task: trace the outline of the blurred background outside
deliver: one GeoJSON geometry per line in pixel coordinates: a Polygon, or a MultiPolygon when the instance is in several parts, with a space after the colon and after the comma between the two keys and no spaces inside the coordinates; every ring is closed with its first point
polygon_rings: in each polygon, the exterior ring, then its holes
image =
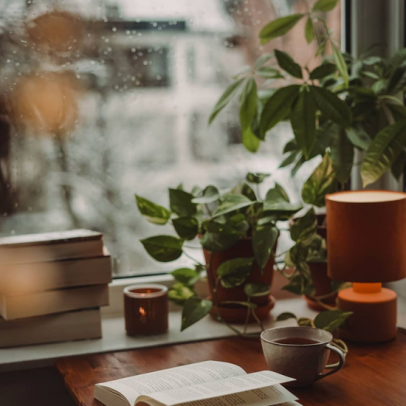
{"type": "MultiPolygon", "coordinates": [[[[251,154],[242,146],[237,103],[230,105],[209,128],[207,122],[211,109],[241,66],[253,64],[258,56],[275,48],[289,52],[300,64],[314,67],[318,61],[313,58],[316,45],[307,45],[303,35],[305,20],[299,22],[287,35],[261,47],[257,36],[262,27],[274,18],[305,11],[314,0],[81,0],[60,1],[39,0],[0,0],[0,231],[2,236],[78,228],[87,228],[103,232],[106,243],[114,259],[116,276],[170,271],[178,264],[159,264],[149,258],[139,242],[140,238],[169,231],[147,223],[136,210],[134,193],[168,207],[167,186],[176,187],[182,182],[186,190],[211,184],[225,189],[244,179],[246,172],[268,172],[273,175],[262,187],[267,189],[276,180],[286,189],[293,201],[299,201],[301,186],[318,162],[317,158],[305,164],[293,179],[289,168],[279,169],[284,144],[292,137],[290,124],[281,123],[272,130],[257,154],[251,154]]],[[[340,9],[328,13],[328,24],[333,30],[335,38],[340,39],[340,9]]]]}

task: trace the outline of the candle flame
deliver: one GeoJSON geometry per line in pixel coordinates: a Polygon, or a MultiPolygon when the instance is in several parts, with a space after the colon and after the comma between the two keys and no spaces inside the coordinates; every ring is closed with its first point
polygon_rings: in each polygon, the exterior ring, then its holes
{"type": "Polygon", "coordinates": [[[140,312],[141,316],[146,316],[146,312],[144,308],[142,307],[139,308],[139,314],[140,312]]]}

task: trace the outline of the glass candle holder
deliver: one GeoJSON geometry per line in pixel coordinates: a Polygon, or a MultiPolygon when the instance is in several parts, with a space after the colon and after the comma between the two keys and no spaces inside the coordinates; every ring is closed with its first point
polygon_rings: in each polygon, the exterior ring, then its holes
{"type": "Polygon", "coordinates": [[[141,285],[133,285],[124,289],[124,302],[125,324],[127,335],[133,336],[163,334],[168,331],[168,290],[166,286],[155,284],[145,284],[141,285]]]}

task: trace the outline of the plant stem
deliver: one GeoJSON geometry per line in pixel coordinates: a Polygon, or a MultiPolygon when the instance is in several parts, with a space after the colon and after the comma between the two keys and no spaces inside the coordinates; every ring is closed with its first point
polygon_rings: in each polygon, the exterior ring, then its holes
{"type": "Polygon", "coordinates": [[[193,261],[197,264],[204,267],[204,265],[191,256],[184,250],[182,250],[184,255],[193,261]]]}
{"type": "MultiPolygon", "coordinates": [[[[251,308],[249,306],[247,309],[247,313],[245,321],[244,330],[244,334],[246,333],[249,320],[249,317],[251,312],[251,308]]],[[[251,298],[249,297],[248,296],[247,302],[250,303],[251,298]]]]}

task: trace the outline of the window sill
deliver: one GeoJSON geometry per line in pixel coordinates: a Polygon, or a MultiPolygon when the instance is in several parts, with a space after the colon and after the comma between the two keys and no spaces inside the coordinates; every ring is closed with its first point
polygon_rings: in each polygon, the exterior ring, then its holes
{"type": "MultiPolygon", "coordinates": [[[[0,349],[0,372],[41,367],[52,365],[55,358],[80,355],[127,350],[188,342],[199,341],[229,337],[234,335],[226,326],[213,320],[211,317],[207,317],[183,332],[180,332],[181,310],[171,310],[169,316],[169,332],[163,335],[133,338],[126,335],[123,316],[119,314],[104,314],[102,320],[103,338],[99,339],[40,345],[23,347],[0,349]]],[[[305,301],[301,298],[278,300],[272,312],[273,317],[287,310],[303,317],[314,317],[315,312],[307,308],[305,301]]],[[[276,324],[273,318],[264,323],[268,329],[276,324]]],[[[292,319],[285,322],[278,322],[278,325],[295,325],[292,319]]],[[[255,331],[255,325],[251,328],[255,331]]]]}

